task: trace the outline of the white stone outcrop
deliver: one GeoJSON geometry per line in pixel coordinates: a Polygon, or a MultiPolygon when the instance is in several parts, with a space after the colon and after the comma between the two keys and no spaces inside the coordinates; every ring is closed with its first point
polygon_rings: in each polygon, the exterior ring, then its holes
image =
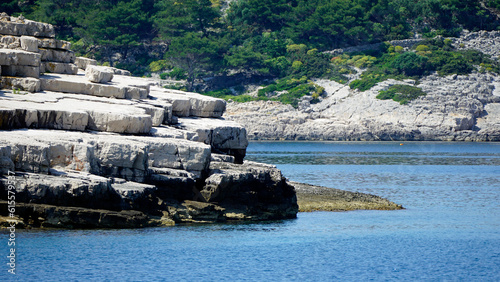
{"type": "Polygon", "coordinates": [[[226,107],[225,101],[197,94],[159,88],[153,80],[127,76],[129,72],[113,68],[96,66],[94,61],[75,57],[67,42],[54,39],[53,26],[0,14],[0,88],[0,190],[5,191],[9,184],[6,175],[15,172],[16,184],[16,211],[25,224],[35,226],[81,228],[165,226],[178,222],[210,222],[229,219],[265,219],[294,218],[298,210],[293,187],[287,185],[284,178],[272,171],[245,169],[239,164],[224,168],[224,172],[235,179],[223,200],[230,209],[208,202],[216,197],[204,197],[206,183],[218,185],[213,179],[223,171],[212,164],[243,163],[247,142],[245,129],[238,124],[220,119],[226,107]]]}
{"type": "Polygon", "coordinates": [[[93,59],[82,57],[76,57],[75,59],[75,63],[79,69],[86,70],[87,66],[91,65],[96,66],[97,66],[97,61],[93,59]]]}
{"type": "MultiPolygon", "coordinates": [[[[11,159],[15,166],[16,170],[39,173],[48,173],[51,168],[81,171],[97,175],[118,177],[143,183],[149,168],[166,168],[184,170],[200,176],[202,171],[208,168],[210,161],[210,146],[197,142],[177,139],[134,136],[129,136],[106,134],[95,134],[57,130],[31,130],[24,130],[0,131],[0,142],[3,156],[11,159]]],[[[10,162],[5,162],[7,166],[11,166],[10,162]]]]}
{"type": "Polygon", "coordinates": [[[487,108],[495,108],[500,102],[500,96],[494,95],[499,79],[497,75],[476,73],[466,76],[455,75],[444,77],[431,75],[421,79],[418,87],[428,94],[405,105],[390,100],[380,100],[376,98],[377,93],[394,84],[410,84],[412,83],[392,80],[385,81],[365,92],[355,91],[344,85],[324,85],[329,94],[318,104],[304,104],[297,109],[277,102],[267,101],[244,103],[229,103],[226,115],[227,119],[236,121],[246,127],[250,139],[261,140],[266,139],[277,140],[281,139],[290,140],[440,140],[451,141],[455,140],[478,141],[500,140],[500,128],[494,126],[496,118],[494,114],[490,115],[487,108]]]}
{"type": "Polygon", "coordinates": [[[226,108],[226,103],[224,100],[207,96],[200,95],[196,93],[185,92],[176,90],[166,89],[158,87],[152,87],[150,95],[153,99],[165,101],[172,104],[174,116],[187,117],[191,116],[202,117],[217,118],[222,116],[226,108]]]}
{"type": "Polygon", "coordinates": [[[108,68],[106,68],[108,67],[88,65],[90,66],[87,66],[85,72],[85,76],[90,82],[101,83],[105,83],[110,82],[113,78],[114,72],[108,68]]]}

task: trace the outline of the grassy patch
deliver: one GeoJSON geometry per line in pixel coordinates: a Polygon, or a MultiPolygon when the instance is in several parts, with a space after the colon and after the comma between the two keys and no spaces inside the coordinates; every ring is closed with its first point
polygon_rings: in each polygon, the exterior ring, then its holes
{"type": "Polygon", "coordinates": [[[391,99],[402,104],[406,104],[410,101],[415,99],[421,96],[425,96],[427,94],[419,88],[414,86],[404,85],[392,85],[388,90],[384,91],[380,91],[376,98],[383,100],[391,99]]]}

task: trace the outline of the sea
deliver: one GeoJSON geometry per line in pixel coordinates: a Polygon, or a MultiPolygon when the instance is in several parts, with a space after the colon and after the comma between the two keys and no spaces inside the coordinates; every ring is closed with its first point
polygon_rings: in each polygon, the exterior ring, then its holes
{"type": "Polygon", "coordinates": [[[379,195],[404,206],[404,210],[299,213],[297,219],[273,221],[195,225],[179,225],[174,227],[119,230],[15,230],[15,274],[9,273],[9,232],[4,231],[0,234],[1,256],[0,281],[500,281],[500,143],[392,142],[254,142],[249,145],[246,159],[276,165],[289,180],[335,188],[379,195]]]}

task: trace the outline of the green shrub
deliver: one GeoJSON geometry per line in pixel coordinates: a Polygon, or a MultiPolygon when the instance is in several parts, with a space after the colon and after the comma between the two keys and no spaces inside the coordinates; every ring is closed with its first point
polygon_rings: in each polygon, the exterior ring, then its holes
{"type": "Polygon", "coordinates": [[[429,69],[428,62],[427,58],[416,54],[412,52],[405,52],[399,56],[392,62],[391,66],[397,70],[405,75],[410,76],[422,75],[429,69]]]}
{"type": "Polygon", "coordinates": [[[403,53],[404,52],[404,48],[401,46],[395,46],[394,51],[395,49],[395,52],[399,53],[403,53]]]}
{"type": "Polygon", "coordinates": [[[303,65],[304,64],[300,61],[294,61],[292,64],[292,68],[295,70],[299,70],[303,65]]]}
{"type": "Polygon", "coordinates": [[[383,100],[391,99],[402,104],[406,104],[410,101],[415,99],[421,96],[425,96],[427,94],[419,88],[414,86],[404,85],[392,85],[388,90],[384,91],[380,91],[376,98],[383,100]]]}
{"type": "Polygon", "coordinates": [[[166,60],[158,60],[150,63],[148,67],[150,72],[158,72],[170,68],[170,66],[167,62],[166,60]]]}
{"type": "Polygon", "coordinates": [[[167,74],[168,76],[174,79],[180,80],[185,79],[187,79],[187,72],[181,68],[175,67],[168,73],[167,74]]]}

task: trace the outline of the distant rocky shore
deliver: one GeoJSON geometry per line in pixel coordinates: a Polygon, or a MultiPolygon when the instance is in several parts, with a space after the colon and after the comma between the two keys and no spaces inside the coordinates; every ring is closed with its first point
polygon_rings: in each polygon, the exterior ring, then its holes
{"type": "MultiPolygon", "coordinates": [[[[391,85],[398,84],[416,85],[414,80],[399,81],[389,80],[381,82],[366,92],[352,90],[349,86],[326,80],[318,80],[314,82],[325,88],[326,95],[318,104],[310,104],[311,97],[304,97],[297,109],[277,102],[267,101],[228,104],[225,117],[241,124],[246,128],[250,140],[333,140],[368,141],[408,140],[461,141],[500,141],[500,77],[494,73],[483,73],[475,72],[469,75],[452,75],[444,77],[434,74],[424,77],[417,86],[428,94],[404,105],[391,100],[380,100],[375,98],[380,90],[387,90],[391,85]]],[[[481,32],[466,32],[459,38],[453,39],[453,44],[460,49],[475,49],[490,55],[497,60],[500,54],[500,31],[481,32]]]]}

